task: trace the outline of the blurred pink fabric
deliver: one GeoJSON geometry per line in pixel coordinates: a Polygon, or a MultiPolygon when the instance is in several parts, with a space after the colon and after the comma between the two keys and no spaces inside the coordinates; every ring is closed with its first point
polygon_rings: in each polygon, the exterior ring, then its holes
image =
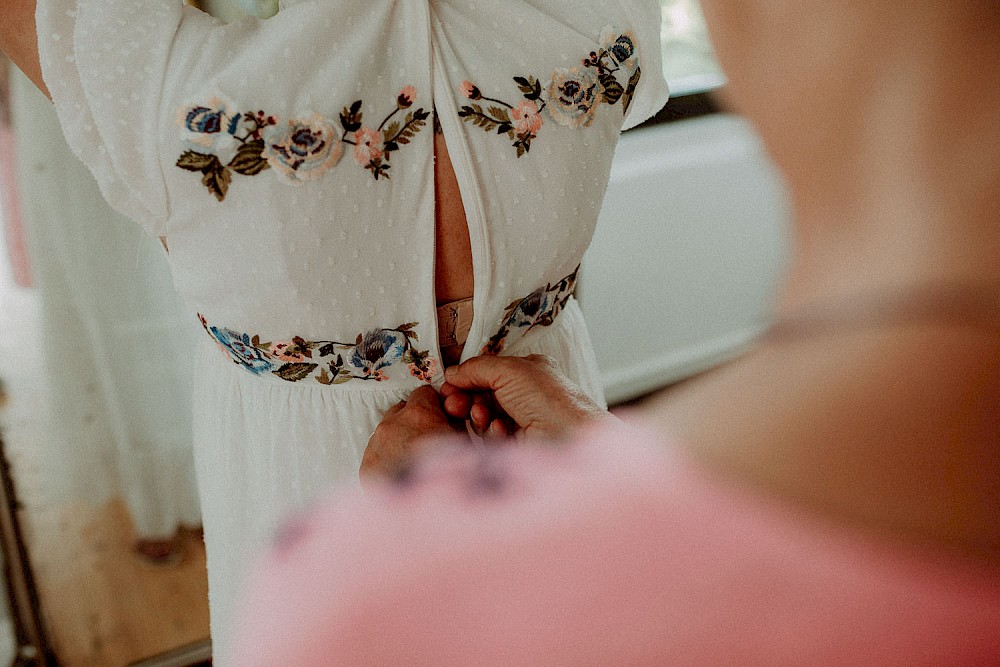
{"type": "Polygon", "coordinates": [[[339,495],[288,525],[248,590],[236,639],[238,665],[748,665],[975,665],[1000,664],[1000,570],[914,546],[891,545],[704,473],[640,426],[592,429],[570,447],[505,447],[488,451],[449,446],[400,482],[374,492],[339,495]]]}
{"type": "Polygon", "coordinates": [[[13,132],[9,126],[0,121],[0,226],[5,236],[5,243],[15,285],[27,288],[33,287],[29,260],[22,223],[20,201],[15,168],[15,145],[13,132]]]}

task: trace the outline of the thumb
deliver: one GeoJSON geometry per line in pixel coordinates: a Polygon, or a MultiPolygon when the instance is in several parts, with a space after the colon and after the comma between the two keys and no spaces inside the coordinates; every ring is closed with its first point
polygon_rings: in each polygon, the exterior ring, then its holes
{"type": "Polygon", "coordinates": [[[453,366],[446,369],[445,376],[447,383],[453,387],[468,391],[480,391],[487,390],[495,392],[511,382],[515,373],[514,369],[520,365],[520,358],[512,357],[478,356],[470,359],[457,366],[453,366]]]}
{"type": "Polygon", "coordinates": [[[503,411],[522,429],[550,430],[549,426],[562,419],[564,403],[576,394],[570,391],[556,372],[555,363],[550,358],[535,355],[528,357],[475,357],[452,369],[446,375],[447,383],[465,391],[491,391],[494,399],[503,411]]]}

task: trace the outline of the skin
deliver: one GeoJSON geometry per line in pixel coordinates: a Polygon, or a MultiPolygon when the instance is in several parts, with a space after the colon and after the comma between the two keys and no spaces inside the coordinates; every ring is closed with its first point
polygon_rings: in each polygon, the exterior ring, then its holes
{"type": "MultiPolygon", "coordinates": [[[[438,305],[471,297],[474,285],[471,248],[468,225],[455,171],[443,135],[434,135],[434,162],[435,196],[437,201],[435,235],[437,249],[434,283],[438,305]]],[[[45,94],[49,96],[38,60],[38,40],[35,28],[35,0],[4,0],[3,20],[0,24],[0,48],[45,94]]]]}
{"type": "Polygon", "coordinates": [[[441,399],[433,388],[425,385],[412,392],[408,399],[397,404],[387,411],[382,422],[374,432],[364,454],[360,470],[362,480],[396,475],[404,471],[409,461],[421,451],[428,438],[455,435],[457,427],[442,410],[441,399]]]}
{"type": "MultiPolygon", "coordinates": [[[[443,135],[435,135],[436,256],[435,261],[435,283],[436,299],[439,305],[471,297],[474,287],[472,254],[467,221],[458,182],[443,135]]],[[[37,47],[37,36],[34,17],[36,0],[3,0],[3,8],[0,12],[0,48],[48,97],[49,93],[42,78],[37,47]]],[[[446,364],[457,362],[459,354],[455,354],[446,364]]],[[[161,239],[165,246],[167,239],[161,239]]]]}
{"type": "MultiPolygon", "coordinates": [[[[474,289],[473,260],[467,219],[458,182],[444,136],[435,133],[434,142],[435,168],[435,294],[438,305],[471,297],[474,289]]],[[[36,0],[3,0],[4,4],[0,17],[0,48],[48,97],[49,93],[42,78],[37,47],[37,35],[34,17],[36,0]]],[[[430,417],[429,398],[421,395],[410,398],[407,411],[400,416],[401,405],[393,409],[386,415],[388,425],[379,429],[373,437],[373,443],[391,442],[386,433],[397,439],[414,435],[413,425],[418,424],[428,433],[453,431],[443,412],[430,417]]],[[[388,474],[398,469],[409,455],[396,446],[370,448],[366,451],[360,473],[366,477],[376,473],[388,474]]],[[[474,422],[474,428],[484,432],[488,426],[478,427],[486,414],[488,399],[481,395],[471,401],[477,404],[476,414],[483,418],[474,422]]],[[[448,349],[445,366],[457,364],[463,349],[456,347],[448,349]]],[[[159,240],[167,249],[168,239],[164,237],[159,240]]]]}
{"type": "Polygon", "coordinates": [[[48,96],[48,91],[42,79],[37,50],[37,36],[34,17],[36,4],[35,0],[4,0],[4,6],[0,14],[2,18],[2,27],[0,27],[0,50],[5,54],[48,96]]]}
{"type": "MultiPolygon", "coordinates": [[[[794,316],[806,304],[830,304],[839,299],[954,283],[973,284],[984,294],[1000,295],[1000,227],[1000,151],[994,138],[1000,110],[1000,38],[1000,7],[985,1],[802,2],[798,0],[703,1],[722,64],[734,84],[728,92],[730,106],[752,120],[790,186],[794,209],[795,255],[775,309],[778,318],[794,316]]],[[[708,466],[864,530],[1000,560],[1000,457],[1000,324],[994,314],[970,326],[943,321],[815,333],[791,340],[763,342],[740,360],[648,402],[645,417],[676,436],[708,466]]]]}
{"type": "MultiPolygon", "coordinates": [[[[794,317],[808,305],[837,316],[836,303],[862,303],[869,295],[933,293],[936,286],[973,285],[973,295],[1000,300],[1000,142],[995,141],[1000,112],[1000,6],[990,0],[888,0],[878,3],[836,0],[702,0],[721,62],[728,75],[727,104],[752,121],[787,181],[794,209],[794,256],[774,308],[777,320],[794,317]]],[[[1000,337],[997,313],[978,310],[970,302],[963,322],[929,315],[918,324],[903,324],[888,311],[879,318],[837,328],[819,326],[787,339],[766,338],[739,359],[651,398],[640,408],[646,424],[658,428],[708,469],[863,532],[1000,563],[1000,337]]],[[[539,367],[481,366],[477,372],[452,371],[447,380],[465,392],[493,388],[495,401],[523,428],[573,420],[573,410],[553,399],[559,384],[538,385],[539,367]],[[546,408],[528,421],[515,407],[533,404],[546,408]],[[522,372],[528,380],[515,385],[504,373],[522,372]]]]}
{"type": "Polygon", "coordinates": [[[551,358],[539,354],[526,357],[476,357],[446,370],[447,381],[439,395],[431,386],[420,387],[405,401],[391,408],[368,443],[361,469],[362,478],[390,477],[405,469],[436,437],[455,436],[455,423],[464,425],[468,419],[489,443],[513,436],[521,440],[540,442],[564,441],[580,424],[617,419],[602,409],[585,393],[570,382],[551,358]]]}

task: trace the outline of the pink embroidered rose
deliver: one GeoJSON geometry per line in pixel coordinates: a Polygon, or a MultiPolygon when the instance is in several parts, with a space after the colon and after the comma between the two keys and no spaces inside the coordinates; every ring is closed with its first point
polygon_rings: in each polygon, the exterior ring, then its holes
{"type": "Polygon", "coordinates": [[[547,107],[552,118],[558,124],[574,128],[589,127],[593,121],[603,90],[598,75],[594,69],[590,68],[573,67],[554,70],[548,86],[549,103],[547,107]]]}
{"type": "Polygon", "coordinates": [[[383,144],[383,136],[381,132],[367,127],[362,127],[355,134],[355,139],[356,145],[354,151],[355,158],[361,166],[366,167],[382,158],[384,153],[383,144]]]}
{"type": "Polygon", "coordinates": [[[476,86],[469,81],[465,80],[460,87],[460,91],[463,96],[471,100],[478,100],[482,98],[482,93],[476,86]]]}
{"type": "Polygon", "coordinates": [[[528,100],[523,100],[516,107],[511,110],[510,115],[514,122],[516,133],[521,136],[532,135],[536,135],[544,123],[536,102],[528,100]]]}
{"type": "Polygon", "coordinates": [[[215,156],[224,165],[229,163],[235,156],[242,143],[236,137],[243,124],[242,115],[230,100],[220,97],[213,97],[207,104],[183,106],[178,112],[177,122],[180,127],[181,139],[188,148],[200,154],[215,156]]]}
{"type": "Polygon", "coordinates": [[[317,179],[337,164],[342,156],[343,150],[334,125],[321,115],[314,113],[307,118],[290,120],[285,124],[266,127],[262,133],[265,144],[264,157],[282,180],[293,185],[299,185],[317,179]]]}
{"type": "Polygon", "coordinates": [[[270,351],[272,355],[283,361],[291,363],[304,362],[307,358],[306,352],[309,350],[305,347],[305,341],[301,339],[294,339],[296,340],[278,342],[271,345],[270,351]]]}
{"type": "Polygon", "coordinates": [[[409,368],[411,375],[420,381],[428,384],[432,383],[437,370],[437,360],[433,358],[428,358],[419,363],[413,363],[409,364],[409,368]]]}
{"type": "Polygon", "coordinates": [[[397,99],[398,108],[405,109],[411,107],[415,101],[417,95],[415,87],[411,85],[404,88],[400,93],[397,99]]]}

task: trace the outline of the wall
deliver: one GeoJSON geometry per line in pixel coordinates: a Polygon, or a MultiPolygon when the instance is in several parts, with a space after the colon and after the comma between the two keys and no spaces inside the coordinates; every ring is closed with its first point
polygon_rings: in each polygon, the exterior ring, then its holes
{"type": "Polygon", "coordinates": [[[624,134],[618,148],[609,188],[594,242],[586,257],[577,294],[588,321],[610,404],[626,401],[706,369],[733,356],[766,324],[768,306],[788,251],[788,207],[783,184],[752,129],[739,117],[716,114],[637,130],[624,134]]]}

